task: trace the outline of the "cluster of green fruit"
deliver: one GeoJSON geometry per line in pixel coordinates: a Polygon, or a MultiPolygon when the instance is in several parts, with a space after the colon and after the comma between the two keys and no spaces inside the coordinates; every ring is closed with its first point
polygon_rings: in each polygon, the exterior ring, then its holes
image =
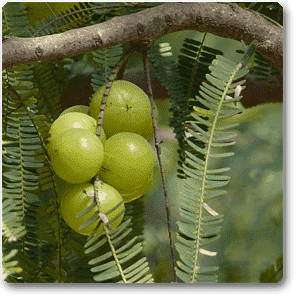
{"type": "MultiPolygon", "coordinates": [[[[155,157],[152,149],[148,141],[154,134],[151,113],[151,106],[147,95],[138,86],[126,81],[115,81],[112,86],[107,100],[101,133],[99,141],[97,134],[98,128],[97,123],[105,87],[100,88],[94,95],[89,107],[80,105],[71,107],[65,110],[52,124],[49,133],[51,134],[47,148],[52,167],[58,177],[58,196],[60,200],[61,215],[67,224],[79,234],[90,235],[97,226],[97,221],[82,229],[79,227],[97,211],[96,207],[82,217],[78,218],[76,216],[90,206],[94,190],[92,180],[97,175],[101,182],[98,192],[100,208],[102,213],[106,214],[109,220],[113,220],[111,224],[112,229],[116,228],[122,221],[125,209],[124,203],[138,199],[150,188],[155,157]]],[[[104,228],[101,224],[99,231],[104,228]]]]}

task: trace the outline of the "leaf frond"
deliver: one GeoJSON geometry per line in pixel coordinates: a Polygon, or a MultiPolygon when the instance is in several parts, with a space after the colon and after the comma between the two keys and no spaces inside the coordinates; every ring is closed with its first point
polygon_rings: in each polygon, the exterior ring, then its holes
{"type": "Polygon", "coordinates": [[[225,130],[233,127],[219,127],[219,118],[223,121],[229,119],[240,112],[233,102],[226,101],[232,98],[230,94],[234,93],[236,87],[235,83],[246,75],[249,70],[244,66],[252,56],[258,43],[254,40],[248,47],[244,55],[238,63],[232,61],[218,54],[209,68],[211,73],[206,75],[207,83],[203,82],[200,88],[200,97],[195,97],[199,104],[194,106],[194,111],[191,115],[195,120],[189,122],[192,128],[187,128],[188,136],[185,141],[197,153],[192,153],[188,150],[185,151],[186,157],[182,165],[182,170],[187,176],[184,180],[181,195],[180,214],[185,221],[177,221],[179,231],[178,241],[175,245],[181,260],[177,262],[176,273],[179,279],[186,283],[200,283],[217,282],[216,267],[203,266],[203,256],[215,257],[218,253],[202,248],[218,239],[222,228],[223,216],[219,214],[209,206],[209,201],[226,193],[221,188],[229,184],[230,176],[222,175],[230,168],[211,169],[209,163],[211,159],[228,157],[235,154],[231,152],[221,152],[217,150],[234,144],[235,132],[229,132],[225,130]],[[204,107],[209,117],[206,121],[201,115],[204,107]]]}

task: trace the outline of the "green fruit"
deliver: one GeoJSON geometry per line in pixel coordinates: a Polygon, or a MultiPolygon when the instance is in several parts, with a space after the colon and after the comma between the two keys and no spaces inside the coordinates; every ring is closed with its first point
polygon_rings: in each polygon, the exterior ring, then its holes
{"type": "MultiPolygon", "coordinates": [[[[148,140],[152,137],[154,132],[153,130],[151,112],[151,105],[147,96],[142,89],[132,83],[127,81],[120,80],[113,82],[106,104],[103,122],[103,127],[108,138],[120,132],[132,132],[141,135],[148,140]]],[[[90,105],[90,115],[96,120],[98,120],[103,95],[107,87],[103,86],[93,95],[90,105]]]]}
{"type": "Polygon", "coordinates": [[[97,128],[97,122],[91,117],[83,113],[79,112],[70,112],[68,113],[63,115],[59,117],[55,120],[51,126],[49,133],[51,134],[51,138],[52,142],[55,142],[59,136],[67,130],[72,128],[76,128],[76,129],[80,128],[83,129],[88,130],[93,133],[96,134],[97,128]]]}
{"type": "MultiPolygon", "coordinates": [[[[97,131],[97,122],[91,117],[83,113],[77,112],[70,112],[61,116],[54,121],[49,131],[51,135],[49,138],[49,144],[47,145],[47,149],[51,159],[52,159],[54,150],[53,148],[58,137],[66,131],[73,128],[78,129],[83,129],[87,130],[96,135],[97,131]]],[[[100,139],[103,145],[105,144],[106,140],[106,136],[104,130],[101,130],[101,134],[100,139]]]]}
{"type": "MultiPolygon", "coordinates": [[[[93,184],[85,183],[84,184],[74,185],[65,192],[60,200],[60,208],[61,216],[70,227],[79,234],[90,235],[96,227],[100,219],[97,220],[87,227],[79,230],[80,226],[98,211],[97,206],[96,206],[88,213],[78,218],[75,217],[84,210],[89,207],[92,201],[92,197],[88,197],[83,191],[84,190],[89,194],[94,192],[93,184]]],[[[111,224],[113,230],[121,223],[124,215],[125,209],[123,200],[119,192],[110,185],[104,183],[99,186],[99,192],[100,208],[102,213],[106,214],[109,220],[116,218],[111,224]],[[112,211],[111,210],[118,205],[118,207],[112,211]]],[[[96,233],[98,233],[103,230],[103,225],[102,223],[96,233]]]]}
{"type": "Polygon", "coordinates": [[[89,110],[89,107],[84,105],[74,105],[76,106],[72,106],[66,109],[61,113],[59,117],[60,117],[67,113],[74,112],[78,112],[86,114],[88,114],[89,110]]]}
{"type": "Polygon", "coordinates": [[[62,179],[70,183],[82,183],[90,181],[97,173],[100,169],[104,158],[104,147],[95,134],[87,130],[81,129],[76,129],[72,128],[62,133],[56,141],[53,148],[54,150],[51,159],[51,163],[56,174],[62,179]]]}
{"type": "Polygon", "coordinates": [[[118,190],[126,191],[138,187],[146,182],[153,169],[155,158],[152,148],[146,139],[141,136],[134,133],[122,132],[111,137],[107,140],[105,145],[104,160],[98,177],[106,183],[111,185],[118,190]]]}
{"type": "Polygon", "coordinates": [[[151,173],[149,177],[146,181],[146,182],[136,187],[136,188],[124,190],[118,190],[120,193],[125,203],[127,203],[138,199],[142,197],[149,189],[152,183],[153,175],[153,173],[151,173]]]}

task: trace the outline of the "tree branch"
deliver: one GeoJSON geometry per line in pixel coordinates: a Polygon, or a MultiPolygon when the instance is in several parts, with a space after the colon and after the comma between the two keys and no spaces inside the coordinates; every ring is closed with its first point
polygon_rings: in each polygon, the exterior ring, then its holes
{"type": "Polygon", "coordinates": [[[70,30],[64,33],[32,38],[4,37],[2,49],[2,68],[5,69],[17,65],[46,60],[60,60],[83,53],[118,45],[130,41],[147,43],[151,46],[159,37],[174,32],[185,30],[193,30],[210,33],[236,40],[244,40],[247,45],[254,39],[258,40],[257,52],[270,60],[282,75],[283,71],[283,29],[268,21],[259,14],[241,8],[235,3],[226,4],[197,2],[170,3],[163,4],[134,14],[113,18],[106,22],[83,28],[70,30]]]}

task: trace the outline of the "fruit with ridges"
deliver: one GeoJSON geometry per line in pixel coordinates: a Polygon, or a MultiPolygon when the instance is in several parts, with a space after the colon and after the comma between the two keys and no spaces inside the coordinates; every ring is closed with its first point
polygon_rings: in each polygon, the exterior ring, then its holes
{"type": "MultiPolygon", "coordinates": [[[[49,139],[50,142],[55,142],[58,137],[67,130],[73,128],[79,129],[79,128],[87,130],[95,134],[97,133],[97,123],[94,118],[93,118],[88,115],[81,112],[70,112],[60,116],[55,120],[51,126],[49,133],[52,135],[49,139]]],[[[106,138],[104,129],[103,132],[101,129],[101,143],[105,142],[106,138]],[[103,138],[102,136],[103,133],[103,138]]]]}
{"type": "MultiPolygon", "coordinates": [[[[99,221],[99,219],[87,227],[79,230],[80,226],[92,216],[97,210],[97,205],[88,213],[78,218],[75,217],[87,208],[92,203],[92,197],[88,197],[83,191],[84,190],[89,194],[93,193],[94,189],[93,185],[89,183],[83,183],[85,184],[74,185],[70,188],[67,191],[60,200],[60,210],[62,217],[69,226],[75,231],[80,234],[89,235],[93,232],[99,221]]],[[[111,220],[117,217],[111,224],[113,230],[121,223],[123,218],[125,209],[123,199],[118,191],[108,184],[103,183],[98,187],[101,212],[107,215],[108,219],[111,220]],[[111,211],[116,205],[120,205],[115,210],[111,211]]],[[[97,231],[97,233],[104,229],[102,223],[97,231]]]]}
{"type": "MultiPolygon", "coordinates": [[[[47,145],[47,149],[51,159],[52,159],[54,152],[53,148],[58,137],[66,131],[73,128],[78,129],[83,129],[87,130],[96,135],[97,129],[97,122],[91,117],[83,113],[77,112],[69,112],[57,118],[53,123],[49,131],[51,135],[49,138],[49,144],[47,145]]],[[[100,140],[104,146],[106,139],[105,131],[101,129],[101,133],[100,140]]]]}
{"type": "MultiPolygon", "coordinates": [[[[103,127],[108,138],[120,132],[132,132],[141,135],[148,140],[152,137],[154,132],[153,130],[151,112],[151,105],[148,97],[142,89],[130,82],[121,80],[118,80],[113,82],[106,104],[103,122],[103,127]]],[[[102,97],[107,87],[103,86],[93,95],[90,105],[90,115],[98,121],[102,97]]]]}
{"type": "Polygon", "coordinates": [[[88,115],[89,109],[89,107],[84,105],[74,105],[76,106],[72,106],[66,109],[61,113],[59,117],[60,117],[67,113],[74,112],[80,112],[88,115]]]}
{"type": "Polygon", "coordinates": [[[105,145],[104,160],[99,173],[99,178],[108,184],[114,186],[117,190],[121,190],[125,191],[133,189],[141,185],[146,182],[153,169],[155,158],[152,148],[146,139],[141,136],[134,133],[126,132],[121,132],[111,137],[107,140],[105,145]]]}
{"type": "Polygon", "coordinates": [[[87,130],[81,129],[75,129],[73,128],[66,131],[58,137],[53,147],[54,150],[51,159],[52,167],[57,175],[64,180],[70,183],[82,183],[90,181],[98,172],[102,164],[104,157],[104,147],[95,134],[87,130]]]}

